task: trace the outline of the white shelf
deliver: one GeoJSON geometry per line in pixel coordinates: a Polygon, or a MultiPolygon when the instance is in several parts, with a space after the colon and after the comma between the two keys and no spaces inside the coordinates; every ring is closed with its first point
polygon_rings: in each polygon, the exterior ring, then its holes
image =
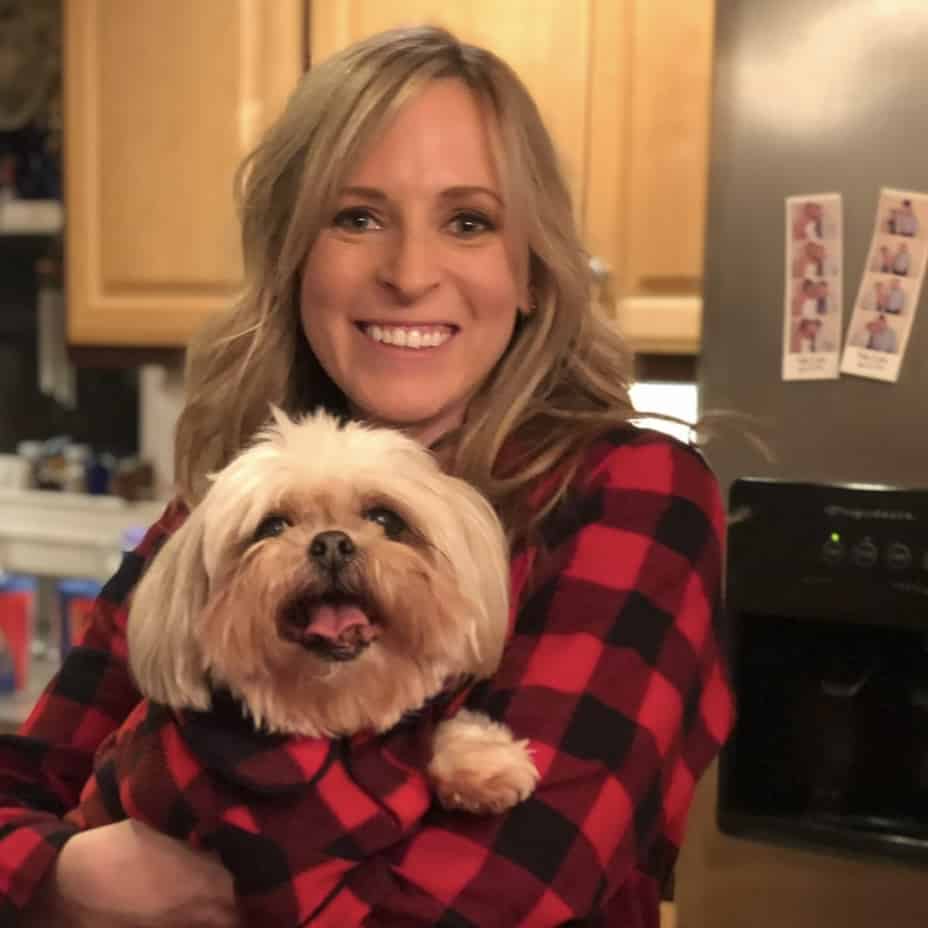
{"type": "Polygon", "coordinates": [[[102,581],[108,579],[118,567],[122,549],[122,536],[126,529],[149,526],[158,518],[164,507],[164,502],[129,503],[114,497],[42,491],[0,489],[0,570],[41,576],[64,577],[87,577],[102,581]]]}

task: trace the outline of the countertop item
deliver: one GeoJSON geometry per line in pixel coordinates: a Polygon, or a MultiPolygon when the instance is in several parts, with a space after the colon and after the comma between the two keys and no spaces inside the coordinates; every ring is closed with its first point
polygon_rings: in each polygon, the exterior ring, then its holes
{"type": "Polygon", "coordinates": [[[60,666],[56,651],[54,657],[46,656],[34,658],[30,666],[28,687],[17,692],[0,694],[0,734],[15,732],[28,716],[40,695],[60,666]]]}
{"type": "MultiPolygon", "coordinates": [[[[0,488],[0,572],[30,575],[40,578],[87,578],[103,582],[116,571],[125,545],[158,518],[164,507],[164,501],[129,503],[116,497],[49,491],[0,488]]],[[[46,656],[35,657],[30,666],[29,683],[27,689],[0,697],[0,731],[13,731],[24,721],[38,697],[59,666],[58,651],[53,647],[46,656]]]]}

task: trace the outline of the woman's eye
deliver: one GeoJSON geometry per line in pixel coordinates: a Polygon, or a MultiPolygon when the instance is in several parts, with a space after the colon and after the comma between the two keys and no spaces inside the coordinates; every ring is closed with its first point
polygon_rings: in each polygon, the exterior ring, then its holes
{"type": "Polygon", "coordinates": [[[253,535],[253,541],[258,541],[278,536],[284,532],[292,523],[286,517],[276,514],[267,517],[260,522],[253,535]]]}
{"type": "Polygon", "coordinates": [[[365,232],[383,228],[376,217],[366,208],[356,207],[342,210],[335,215],[333,225],[340,229],[351,232],[365,232]]]}
{"type": "Polygon", "coordinates": [[[465,238],[474,237],[487,232],[492,231],[496,228],[495,224],[486,216],[481,213],[468,211],[455,215],[451,221],[451,226],[455,234],[465,238]]]}
{"type": "Polygon", "coordinates": [[[363,518],[381,525],[387,537],[393,540],[398,539],[408,528],[404,520],[395,512],[385,507],[375,507],[363,512],[363,518]]]}

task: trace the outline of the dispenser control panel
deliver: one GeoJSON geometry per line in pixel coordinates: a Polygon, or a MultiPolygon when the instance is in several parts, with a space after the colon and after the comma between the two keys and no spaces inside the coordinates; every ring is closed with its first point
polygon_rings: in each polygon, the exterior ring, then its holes
{"type": "Polygon", "coordinates": [[[852,484],[826,484],[747,478],[735,481],[730,493],[728,546],[729,596],[746,608],[810,615],[860,616],[863,621],[896,621],[885,615],[886,609],[896,610],[899,622],[928,624],[928,489],[852,484]]]}

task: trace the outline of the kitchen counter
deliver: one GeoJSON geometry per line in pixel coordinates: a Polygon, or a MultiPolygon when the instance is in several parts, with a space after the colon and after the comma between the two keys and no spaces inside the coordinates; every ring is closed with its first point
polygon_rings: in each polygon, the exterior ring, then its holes
{"type": "MultiPolygon", "coordinates": [[[[115,497],[56,492],[0,489],[0,572],[36,576],[40,581],[36,609],[45,618],[36,625],[48,633],[56,579],[74,577],[105,581],[116,571],[122,554],[124,533],[130,529],[145,528],[157,519],[164,507],[162,502],[130,503],[115,497]]],[[[13,731],[23,722],[59,665],[57,650],[52,647],[46,656],[35,657],[30,665],[29,686],[20,692],[0,695],[0,731],[13,731]]]]}

